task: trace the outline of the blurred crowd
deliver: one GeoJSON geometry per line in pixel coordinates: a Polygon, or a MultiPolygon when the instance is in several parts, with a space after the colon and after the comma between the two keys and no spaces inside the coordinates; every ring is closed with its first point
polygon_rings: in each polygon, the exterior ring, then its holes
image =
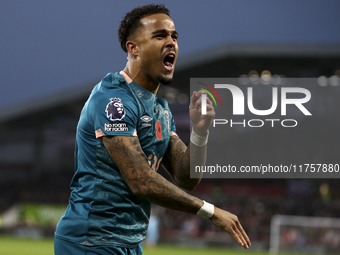
{"type": "MultiPolygon", "coordinates": [[[[275,214],[290,215],[328,217],[339,217],[340,213],[340,191],[334,180],[309,180],[303,179],[293,180],[242,180],[222,179],[220,180],[204,180],[193,194],[237,215],[253,243],[257,243],[268,248],[269,244],[271,220],[275,214]],[[326,185],[328,190],[324,191],[326,185]]],[[[175,239],[182,239],[186,236],[186,240],[194,239],[205,240],[212,244],[221,245],[231,238],[208,221],[194,216],[154,206],[153,209],[153,214],[159,217],[160,223],[160,240],[165,242],[175,239]]]]}

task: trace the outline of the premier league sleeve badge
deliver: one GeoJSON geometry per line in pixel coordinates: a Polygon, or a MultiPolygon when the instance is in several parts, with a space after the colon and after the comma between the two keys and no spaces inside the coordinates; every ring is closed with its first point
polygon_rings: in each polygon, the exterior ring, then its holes
{"type": "Polygon", "coordinates": [[[110,98],[110,102],[106,105],[106,109],[105,110],[107,118],[108,118],[112,121],[121,120],[125,117],[125,111],[124,106],[120,98],[110,98]]]}

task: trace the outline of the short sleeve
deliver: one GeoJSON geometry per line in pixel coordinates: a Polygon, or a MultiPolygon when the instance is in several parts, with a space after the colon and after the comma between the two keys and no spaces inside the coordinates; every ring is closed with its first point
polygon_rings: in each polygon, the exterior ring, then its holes
{"type": "Polygon", "coordinates": [[[122,89],[117,89],[109,93],[101,93],[93,97],[89,104],[89,109],[93,118],[96,136],[97,139],[101,139],[101,137],[106,136],[136,136],[136,125],[138,117],[138,109],[137,105],[133,96],[128,94],[126,90],[122,89]]]}

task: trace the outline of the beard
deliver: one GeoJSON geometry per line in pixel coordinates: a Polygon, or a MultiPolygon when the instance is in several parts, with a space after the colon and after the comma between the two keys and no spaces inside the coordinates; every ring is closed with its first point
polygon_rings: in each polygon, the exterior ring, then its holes
{"type": "Polygon", "coordinates": [[[159,82],[160,83],[164,85],[168,85],[172,83],[173,79],[172,77],[170,78],[159,77],[161,76],[157,77],[159,82]]]}

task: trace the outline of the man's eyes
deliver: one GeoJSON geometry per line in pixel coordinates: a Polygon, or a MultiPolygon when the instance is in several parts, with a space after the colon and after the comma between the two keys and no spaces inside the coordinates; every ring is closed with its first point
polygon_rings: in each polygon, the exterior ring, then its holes
{"type": "Polygon", "coordinates": [[[167,36],[163,34],[157,34],[155,37],[163,38],[167,36]]]}
{"type": "MultiPolygon", "coordinates": [[[[167,34],[158,34],[154,36],[157,38],[164,38],[168,36],[167,34]]],[[[171,35],[172,39],[177,40],[178,39],[178,35],[171,35]]]]}

